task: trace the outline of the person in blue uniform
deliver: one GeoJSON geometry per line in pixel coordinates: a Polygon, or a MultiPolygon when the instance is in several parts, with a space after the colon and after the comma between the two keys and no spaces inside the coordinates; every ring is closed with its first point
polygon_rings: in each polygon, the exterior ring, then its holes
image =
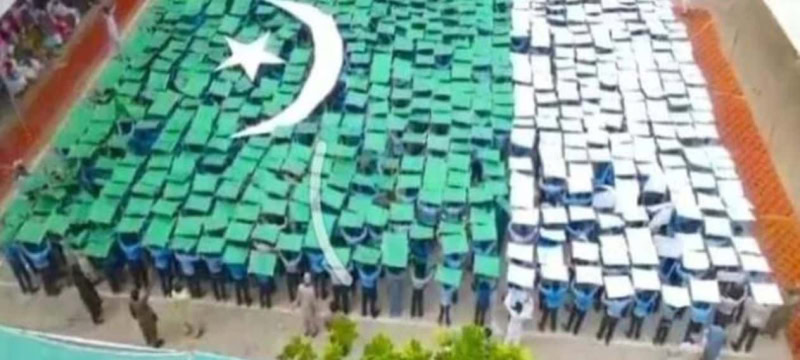
{"type": "Polygon", "coordinates": [[[380,311],[377,305],[378,297],[378,281],[381,271],[381,267],[376,265],[358,264],[357,266],[362,293],[362,316],[367,316],[369,313],[374,319],[379,315],[380,311]]]}
{"type": "Polygon", "coordinates": [[[545,325],[548,319],[550,320],[550,325],[551,331],[556,331],[557,318],[559,309],[563,306],[566,298],[567,287],[565,283],[558,281],[543,280],[539,287],[541,297],[544,301],[543,312],[542,316],[538,325],[539,331],[544,331],[545,325]]]}
{"type": "Polygon", "coordinates": [[[576,336],[579,332],[587,314],[595,302],[595,296],[598,291],[598,287],[593,285],[585,284],[579,284],[572,282],[571,290],[573,297],[573,305],[567,323],[564,327],[564,330],[572,333],[576,336]]]}

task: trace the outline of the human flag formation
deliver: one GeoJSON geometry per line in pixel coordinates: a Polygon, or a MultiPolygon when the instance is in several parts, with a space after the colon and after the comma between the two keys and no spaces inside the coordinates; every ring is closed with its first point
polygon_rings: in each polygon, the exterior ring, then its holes
{"type": "Polygon", "coordinates": [[[283,260],[303,253],[319,271],[324,260],[312,219],[312,174],[320,175],[321,221],[339,261],[346,267],[383,265],[398,269],[425,263],[438,266],[437,281],[458,286],[468,263],[475,261],[471,271],[492,278],[499,276],[498,238],[506,224],[509,182],[502,149],[509,136],[513,111],[509,41],[510,15],[504,1],[322,1],[308,2],[241,0],[156,0],[146,9],[119,55],[108,64],[87,98],[75,106],[53,145],[59,155],[48,157],[23,186],[23,195],[15,200],[4,218],[3,239],[41,245],[47,239],[58,239],[96,259],[133,260],[142,247],[152,254],[171,253],[221,259],[229,269],[245,269],[254,275],[273,276],[283,260]],[[336,62],[331,49],[317,53],[320,44],[313,28],[319,24],[290,10],[298,5],[308,6],[333,20],[344,51],[338,75],[329,85],[323,81],[336,62]],[[327,145],[318,173],[311,168],[316,143],[327,145]],[[286,119],[264,132],[242,133],[277,119],[286,119]],[[56,169],[68,180],[55,185],[47,169],[56,169]],[[313,76],[318,62],[327,73],[313,76]],[[313,96],[330,85],[318,102],[313,96]]]}

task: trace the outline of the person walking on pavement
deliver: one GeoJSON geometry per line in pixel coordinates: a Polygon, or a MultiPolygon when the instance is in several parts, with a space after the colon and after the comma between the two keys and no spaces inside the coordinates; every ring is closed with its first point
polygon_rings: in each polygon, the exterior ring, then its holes
{"type": "Polygon", "coordinates": [[[720,359],[721,353],[726,341],[727,336],[725,330],[720,326],[715,324],[711,326],[706,330],[704,340],[704,349],[701,360],[716,360],[720,359]]]}
{"type": "Polygon", "coordinates": [[[91,316],[93,323],[97,325],[103,323],[102,308],[102,301],[93,283],[89,281],[82,271],[79,265],[73,264],[70,268],[72,278],[81,299],[91,316]]]}
{"type": "Polygon", "coordinates": [[[312,278],[310,273],[304,273],[303,282],[298,288],[297,295],[294,305],[300,309],[303,318],[304,336],[315,337],[319,331],[319,313],[316,300],[316,296],[314,287],[312,283],[312,278]]]}
{"type": "Polygon", "coordinates": [[[746,320],[744,325],[741,330],[738,340],[731,345],[735,352],[739,352],[743,344],[745,345],[745,352],[751,352],[755,339],[758,334],[765,326],[766,322],[770,315],[772,309],[766,305],[760,304],[750,297],[745,302],[745,312],[746,320]]]}
{"type": "Polygon", "coordinates": [[[509,320],[506,332],[505,341],[506,344],[517,345],[520,343],[525,323],[533,318],[534,310],[534,303],[531,297],[518,298],[513,292],[509,292],[504,301],[504,304],[509,312],[509,320]]]}
{"type": "Polygon", "coordinates": [[[148,345],[157,348],[161,347],[164,343],[163,339],[159,338],[157,327],[158,317],[148,302],[150,294],[149,288],[145,288],[144,293],[141,297],[138,289],[131,290],[129,308],[131,315],[138,323],[147,344],[148,345]]]}
{"type": "Polygon", "coordinates": [[[203,323],[194,323],[190,306],[191,294],[188,288],[179,282],[174,285],[172,294],[173,310],[178,317],[184,328],[184,334],[187,336],[192,336],[196,338],[201,338],[205,330],[203,323]]]}

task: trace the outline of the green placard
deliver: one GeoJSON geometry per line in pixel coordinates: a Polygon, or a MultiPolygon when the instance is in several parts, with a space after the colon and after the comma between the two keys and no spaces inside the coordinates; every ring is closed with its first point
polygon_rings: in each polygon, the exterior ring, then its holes
{"type": "Polygon", "coordinates": [[[456,287],[460,287],[461,282],[462,278],[462,270],[458,269],[453,269],[443,265],[440,265],[437,270],[436,275],[436,279],[438,282],[456,287]]]}
{"type": "Polygon", "coordinates": [[[16,239],[21,242],[37,245],[43,243],[47,228],[45,225],[45,218],[33,217],[24,223],[17,233],[16,235],[16,239]]]}
{"type": "Polygon", "coordinates": [[[246,263],[249,255],[249,250],[247,247],[235,245],[230,245],[225,247],[222,259],[224,263],[234,265],[242,265],[246,263]]]}
{"type": "Polygon", "coordinates": [[[406,268],[408,261],[409,249],[408,238],[406,234],[398,233],[387,233],[383,235],[383,240],[381,245],[382,249],[382,254],[383,264],[388,266],[406,268]]]}
{"type": "Polygon", "coordinates": [[[175,224],[174,220],[170,218],[156,216],[151,221],[144,235],[143,240],[144,245],[150,247],[166,247],[172,235],[173,228],[175,224]]]}
{"type": "Polygon", "coordinates": [[[361,245],[358,245],[353,256],[353,260],[357,262],[369,265],[377,265],[381,257],[381,250],[361,245]]]}
{"type": "Polygon", "coordinates": [[[273,276],[274,274],[277,262],[277,257],[274,253],[258,251],[252,251],[250,255],[248,272],[252,274],[262,275],[267,276],[273,276]]]}
{"type": "Polygon", "coordinates": [[[198,216],[182,216],[178,220],[176,228],[175,226],[174,235],[177,236],[182,236],[199,237],[202,232],[202,228],[205,218],[198,216]]]}
{"type": "Polygon", "coordinates": [[[297,234],[280,233],[277,246],[279,250],[288,251],[299,252],[302,248],[303,242],[303,238],[301,235],[297,234]]]}
{"type": "Polygon", "coordinates": [[[476,274],[482,275],[490,277],[495,278],[499,277],[500,273],[500,260],[498,257],[492,256],[475,255],[474,262],[474,270],[476,274]]]}
{"type": "Polygon", "coordinates": [[[443,254],[447,255],[454,254],[466,254],[469,250],[469,245],[466,237],[462,234],[449,234],[441,237],[443,254]]]}
{"type": "Polygon", "coordinates": [[[217,255],[222,254],[223,250],[225,247],[226,243],[225,239],[221,237],[208,236],[204,236],[199,240],[197,251],[202,254],[212,254],[217,255]]]}
{"type": "Polygon", "coordinates": [[[269,224],[258,224],[255,228],[251,235],[254,240],[264,242],[273,245],[277,243],[281,229],[277,225],[269,224]]]}
{"type": "Polygon", "coordinates": [[[225,232],[225,238],[228,240],[240,243],[248,243],[253,226],[254,225],[250,224],[241,222],[234,222],[230,224],[225,232]]]}

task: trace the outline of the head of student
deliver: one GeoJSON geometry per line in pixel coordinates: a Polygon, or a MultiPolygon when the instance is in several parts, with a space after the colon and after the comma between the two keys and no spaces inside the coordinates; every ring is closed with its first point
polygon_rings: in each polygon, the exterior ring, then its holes
{"type": "Polygon", "coordinates": [[[310,285],[312,280],[311,275],[310,273],[306,272],[303,277],[303,283],[306,285],[310,285]]]}
{"type": "Polygon", "coordinates": [[[130,296],[131,300],[136,301],[140,300],[139,299],[139,290],[140,289],[136,288],[131,291],[130,296]]]}

